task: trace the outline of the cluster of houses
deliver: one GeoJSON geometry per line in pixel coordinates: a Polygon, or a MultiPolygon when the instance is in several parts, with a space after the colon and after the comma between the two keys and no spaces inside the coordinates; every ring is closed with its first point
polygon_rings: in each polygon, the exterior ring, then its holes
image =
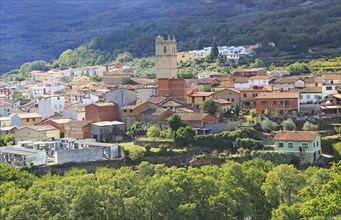
{"type": "MultiPolygon", "coordinates": [[[[233,64],[238,64],[240,57],[243,57],[247,55],[252,56],[256,55],[255,51],[253,50],[258,47],[259,47],[258,43],[257,45],[253,45],[233,46],[218,46],[218,51],[219,55],[226,64],[232,63],[233,64]]],[[[180,63],[185,62],[192,61],[196,59],[205,57],[210,54],[212,47],[205,47],[201,50],[196,50],[180,52],[177,53],[177,62],[180,63]]]]}
{"type": "MultiPolygon", "coordinates": [[[[12,162],[18,165],[26,165],[32,162],[38,165],[46,164],[49,158],[53,158],[54,163],[61,163],[97,160],[118,157],[120,150],[115,142],[122,140],[127,129],[136,121],[143,121],[160,124],[164,128],[168,128],[168,120],[172,115],[177,114],[189,125],[196,129],[198,134],[217,133],[238,128],[238,124],[221,122],[219,115],[238,105],[245,112],[255,107],[257,116],[263,116],[267,108],[272,108],[277,117],[291,117],[301,115],[317,115],[327,117],[339,117],[341,113],[341,73],[331,73],[318,76],[290,76],[286,73],[277,71],[267,72],[266,68],[258,68],[235,70],[230,76],[217,73],[210,73],[199,79],[177,79],[177,63],[176,42],[174,37],[165,38],[158,36],[155,41],[156,47],[156,67],[157,77],[153,79],[132,77],[130,68],[119,62],[111,64],[107,68],[95,67],[86,67],[82,69],[56,70],[43,73],[35,71],[30,73],[30,79],[20,82],[2,83],[0,90],[0,135],[6,134],[10,132],[15,135],[15,147],[0,148],[0,161],[12,162]],[[217,112],[213,115],[201,113],[199,106],[210,98],[217,104],[217,112]],[[10,95],[13,88],[21,90],[28,98],[18,101],[11,100],[10,95]],[[101,82],[92,81],[89,77],[96,75],[103,77],[101,82]]],[[[278,149],[292,148],[286,143],[282,146],[279,142],[278,149]]],[[[313,154],[319,150],[320,142],[316,142],[313,154]]],[[[309,137],[305,142],[312,141],[313,135],[309,137]]],[[[229,50],[232,48],[222,48],[222,50],[229,50]]],[[[242,54],[247,52],[240,48],[242,54]]],[[[308,150],[312,144],[308,143],[308,150]]]]}

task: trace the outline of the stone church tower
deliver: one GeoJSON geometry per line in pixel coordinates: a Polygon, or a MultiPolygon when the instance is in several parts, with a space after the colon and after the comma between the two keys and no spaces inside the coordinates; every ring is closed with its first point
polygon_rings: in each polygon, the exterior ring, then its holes
{"type": "Polygon", "coordinates": [[[166,41],[161,35],[157,36],[155,40],[156,56],[156,64],[155,62],[157,78],[159,79],[164,78],[172,79],[173,78],[177,78],[177,54],[176,41],[174,36],[172,37],[168,36],[168,38],[166,41]]]}

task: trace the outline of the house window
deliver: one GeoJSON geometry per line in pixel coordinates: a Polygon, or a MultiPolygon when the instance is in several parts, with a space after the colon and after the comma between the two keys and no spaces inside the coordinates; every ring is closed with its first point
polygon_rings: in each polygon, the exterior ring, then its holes
{"type": "Polygon", "coordinates": [[[246,94],[243,94],[243,97],[246,98],[247,97],[246,94]]]}
{"type": "Polygon", "coordinates": [[[232,98],[232,102],[234,102],[234,98],[232,98]]]}
{"type": "Polygon", "coordinates": [[[288,148],[293,148],[293,143],[288,143],[288,148]]]}
{"type": "Polygon", "coordinates": [[[319,146],[319,142],[317,140],[316,142],[316,146],[319,146]]]}
{"type": "Polygon", "coordinates": [[[310,99],[310,95],[306,95],[306,98],[309,99],[310,99]]]}
{"type": "Polygon", "coordinates": [[[303,95],[300,95],[300,99],[303,99],[303,95]]]}
{"type": "Polygon", "coordinates": [[[205,101],[206,99],[206,97],[203,97],[202,100],[205,101]]]}
{"type": "Polygon", "coordinates": [[[302,147],[306,149],[308,148],[308,144],[306,143],[302,143],[302,147]]]}
{"type": "Polygon", "coordinates": [[[60,97],[57,97],[57,100],[60,100],[60,97]]]}
{"type": "Polygon", "coordinates": [[[230,101],[229,97],[227,100],[228,101],[230,101]]]}
{"type": "Polygon", "coordinates": [[[313,142],[313,148],[315,148],[315,142],[313,142]]]}
{"type": "Polygon", "coordinates": [[[280,110],[279,113],[281,115],[283,115],[283,110],[280,110]]]}
{"type": "Polygon", "coordinates": [[[282,106],[284,102],[281,100],[280,103],[282,106]]]}
{"type": "Polygon", "coordinates": [[[284,146],[284,143],[278,143],[278,147],[281,148],[285,147],[284,146]]]}
{"type": "Polygon", "coordinates": [[[126,110],[123,111],[126,113],[126,110]]]}
{"type": "Polygon", "coordinates": [[[276,105],[278,103],[275,101],[273,101],[273,105],[276,105]]]}
{"type": "Polygon", "coordinates": [[[192,103],[195,103],[195,99],[196,98],[192,97],[192,103]]]}
{"type": "Polygon", "coordinates": [[[32,122],[35,122],[35,118],[31,119],[34,121],[32,122]]]}
{"type": "Polygon", "coordinates": [[[326,90],[332,90],[332,87],[330,86],[328,86],[327,85],[326,90]]]}
{"type": "Polygon", "coordinates": [[[131,113],[134,111],[130,110],[130,114],[131,113]]]}
{"type": "Polygon", "coordinates": [[[285,108],[289,108],[289,100],[285,100],[285,108]]]}
{"type": "Polygon", "coordinates": [[[266,100],[262,100],[261,103],[262,105],[266,105],[267,103],[267,101],[266,100]]]}
{"type": "Polygon", "coordinates": [[[318,95],[314,95],[314,99],[319,99],[319,96],[318,95]]]}
{"type": "Polygon", "coordinates": [[[27,117],[26,122],[29,122],[29,118],[28,119],[27,117]]]}
{"type": "Polygon", "coordinates": [[[165,55],[167,51],[167,47],[165,46],[164,46],[164,53],[165,55]]]}

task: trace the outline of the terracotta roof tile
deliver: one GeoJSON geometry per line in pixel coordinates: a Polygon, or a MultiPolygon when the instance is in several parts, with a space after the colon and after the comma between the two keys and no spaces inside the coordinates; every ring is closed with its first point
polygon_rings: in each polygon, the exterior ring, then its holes
{"type": "Polygon", "coordinates": [[[318,132],[316,131],[280,131],[275,135],[274,140],[281,141],[313,141],[316,137],[318,134],[318,132]]]}
{"type": "Polygon", "coordinates": [[[206,97],[210,96],[214,94],[214,92],[196,92],[191,95],[189,96],[194,97],[206,97]]]}
{"type": "Polygon", "coordinates": [[[277,92],[273,93],[263,93],[259,94],[259,96],[254,99],[283,99],[287,98],[290,99],[295,98],[299,98],[299,93],[297,92],[277,92]]]}

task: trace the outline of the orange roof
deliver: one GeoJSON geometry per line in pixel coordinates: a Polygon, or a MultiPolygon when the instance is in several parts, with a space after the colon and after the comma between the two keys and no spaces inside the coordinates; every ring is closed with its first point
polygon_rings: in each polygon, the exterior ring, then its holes
{"type": "Polygon", "coordinates": [[[322,76],[323,79],[326,80],[341,80],[341,73],[336,73],[338,74],[327,74],[322,76]]]}
{"type": "Polygon", "coordinates": [[[253,86],[253,87],[241,90],[239,91],[243,92],[248,91],[254,92],[252,91],[263,91],[265,92],[277,90],[278,91],[280,90],[277,88],[273,88],[272,86],[266,85],[255,85],[257,86],[253,86]]]}
{"type": "Polygon", "coordinates": [[[275,135],[274,140],[281,141],[311,141],[315,140],[315,139],[318,134],[318,132],[316,131],[280,131],[275,135]]]}
{"type": "Polygon", "coordinates": [[[189,121],[194,120],[192,121],[200,120],[204,120],[207,116],[208,118],[209,114],[205,114],[193,112],[194,113],[190,113],[180,114],[180,118],[185,121],[189,121]]]}
{"type": "Polygon", "coordinates": [[[267,75],[263,76],[253,76],[248,79],[252,80],[267,79],[273,78],[274,77],[270,75],[267,75]]]}
{"type": "Polygon", "coordinates": [[[299,93],[297,92],[277,92],[273,93],[262,93],[257,97],[254,99],[283,99],[287,98],[288,99],[299,98],[299,93]]]}
{"type": "Polygon", "coordinates": [[[214,92],[196,92],[190,95],[192,97],[206,97],[210,96],[214,94],[214,92]]]}

